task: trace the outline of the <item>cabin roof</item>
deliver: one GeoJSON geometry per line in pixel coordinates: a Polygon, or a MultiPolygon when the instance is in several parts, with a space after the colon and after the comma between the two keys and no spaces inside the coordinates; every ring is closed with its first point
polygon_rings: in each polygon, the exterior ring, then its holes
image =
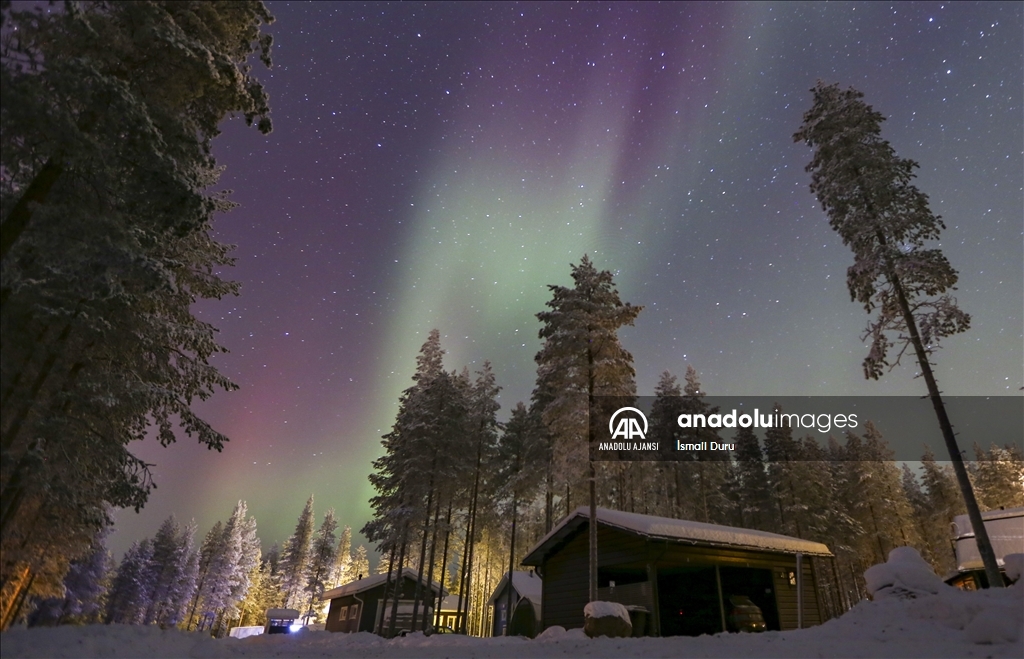
{"type": "MultiPolygon", "coordinates": [[[[387,579],[387,573],[368,576],[359,580],[353,581],[333,589],[324,592],[321,599],[323,601],[360,593],[371,589],[385,583],[387,579]]],[[[415,582],[417,578],[417,571],[409,567],[405,567],[401,572],[402,576],[415,582]]],[[[442,586],[436,581],[431,584],[431,588],[435,593],[440,591],[442,586]]]]}
{"type": "MultiPolygon", "coordinates": [[[[539,610],[542,600],[542,579],[532,571],[514,571],[512,574],[512,583],[513,587],[520,597],[524,597],[530,600],[539,610]]],[[[506,572],[492,593],[487,602],[488,607],[493,605],[496,599],[505,587],[508,579],[508,573],[506,572]]]]}
{"type": "MultiPolygon", "coordinates": [[[[819,556],[832,556],[827,546],[821,543],[763,531],[618,511],[597,507],[597,519],[599,524],[618,529],[647,538],[666,540],[692,545],[736,548],[775,553],[795,554],[800,553],[819,556]]],[[[534,545],[522,561],[523,565],[540,566],[546,555],[589,520],[589,506],[580,506],[560,522],[543,538],[534,545]]]]}

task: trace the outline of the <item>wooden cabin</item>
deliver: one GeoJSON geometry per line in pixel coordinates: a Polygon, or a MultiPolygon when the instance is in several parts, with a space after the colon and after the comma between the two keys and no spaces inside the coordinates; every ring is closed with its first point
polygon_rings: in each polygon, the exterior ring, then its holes
{"type": "MultiPolygon", "coordinates": [[[[833,557],[824,544],[772,533],[598,508],[598,583],[600,600],[618,602],[645,613],[643,634],[658,636],[714,634],[729,629],[730,598],[747,597],[761,609],[768,630],[788,630],[820,624],[826,620],[815,562],[833,557]]],[[[568,629],[583,627],[588,594],[588,564],[589,507],[581,507],[565,518],[531,549],[522,564],[534,567],[543,579],[541,630],[558,624],[568,629]]]]}
{"type": "MultiPolygon", "coordinates": [[[[384,597],[387,573],[364,578],[327,591],[323,595],[322,600],[330,603],[325,629],[330,632],[375,632],[382,617],[386,628],[390,620],[395,584],[388,589],[388,599],[382,611],[381,601],[384,597]]],[[[396,618],[396,631],[410,630],[417,577],[417,570],[407,567],[402,570],[400,579],[397,571],[392,576],[392,580],[400,580],[400,589],[398,593],[398,610],[396,618]]],[[[432,621],[433,604],[443,590],[436,581],[428,586],[424,578],[421,588],[421,600],[418,610],[417,630],[425,627],[423,620],[432,621]]]]}
{"type": "Polygon", "coordinates": [[[487,602],[491,615],[489,628],[490,636],[503,636],[510,617],[509,611],[514,612],[518,609],[521,602],[524,603],[522,617],[528,616],[525,612],[527,605],[530,610],[529,616],[519,625],[513,625],[510,635],[535,636],[539,629],[542,600],[542,581],[535,572],[513,571],[510,587],[508,573],[503,576],[487,602]],[[512,607],[508,610],[508,588],[512,587],[512,607]]]}
{"type": "MultiPolygon", "coordinates": [[[[434,621],[434,626],[438,628],[448,628],[452,630],[458,630],[465,615],[465,611],[459,611],[459,595],[447,595],[442,600],[441,606],[436,615],[434,621]]],[[[467,603],[464,600],[461,605],[465,608],[467,603]]]]}

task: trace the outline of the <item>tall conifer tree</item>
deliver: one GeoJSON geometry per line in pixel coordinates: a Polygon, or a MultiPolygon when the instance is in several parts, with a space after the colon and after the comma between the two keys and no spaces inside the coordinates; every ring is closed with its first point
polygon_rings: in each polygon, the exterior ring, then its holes
{"type": "Polygon", "coordinates": [[[544,343],[535,359],[538,365],[538,388],[548,392],[551,397],[542,412],[543,421],[554,439],[555,462],[560,479],[568,488],[582,481],[588,483],[590,516],[589,598],[597,600],[597,503],[596,470],[589,458],[589,447],[594,438],[589,422],[591,401],[597,396],[633,397],[636,391],[632,355],[621,346],[617,330],[632,323],[643,308],[621,302],[610,271],[597,271],[586,254],[578,265],[572,265],[573,288],[549,284],[552,297],[546,304],[550,310],[536,314],[543,326],[538,335],[544,343]]]}
{"type": "Polygon", "coordinates": [[[897,364],[908,349],[912,351],[926,385],[977,542],[989,584],[1001,588],[1002,578],[958,444],[929,360],[943,338],[965,331],[971,320],[947,291],[954,289],[959,275],[939,249],[926,246],[938,238],[945,225],[929,208],[927,196],[912,183],[918,163],[899,156],[887,141],[881,138],[881,123],[886,118],[862,101],[862,92],[820,82],[812,90],[815,104],[804,115],[802,125],[793,138],[814,148],[814,156],[806,168],[812,175],[811,189],[829,217],[830,224],[854,254],[854,264],[846,271],[850,298],[862,304],[867,313],[878,312],[863,337],[871,339],[871,347],[863,365],[866,378],[877,379],[897,364]],[[896,347],[896,357],[890,365],[890,349],[896,347]]]}

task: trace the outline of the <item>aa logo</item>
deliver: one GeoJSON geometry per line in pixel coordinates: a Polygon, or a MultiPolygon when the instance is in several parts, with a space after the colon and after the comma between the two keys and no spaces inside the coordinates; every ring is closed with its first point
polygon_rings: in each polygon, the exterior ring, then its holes
{"type": "Polygon", "coordinates": [[[648,430],[648,422],[644,414],[639,409],[632,407],[622,407],[615,412],[611,417],[609,421],[609,430],[612,440],[619,438],[629,440],[639,439],[643,440],[648,430]],[[639,417],[639,419],[634,416],[623,416],[616,424],[616,420],[623,412],[632,412],[639,417]],[[643,425],[642,430],[639,422],[642,420],[643,425]]]}

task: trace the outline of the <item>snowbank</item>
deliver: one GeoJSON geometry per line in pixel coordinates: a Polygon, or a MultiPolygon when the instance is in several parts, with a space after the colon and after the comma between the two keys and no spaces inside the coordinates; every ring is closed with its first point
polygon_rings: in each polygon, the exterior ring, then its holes
{"type": "Polygon", "coordinates": [[[868,592],[875,599],[892,598],[908,599],[930,594],[936,594],[951,587],[945,584],[933,571],[929,564],[922,558],[917,550],[910,547],[898,547],[891,551],[886,563],[870,567],[864,574],[868,592]]]}
{"type": "Polygon", "coordinates": [[[1023,657],[1024,649],[1020,623],[1024,618],[1024,581],[1005,589],[966,592],[935,582],[920,570],[920,557],[895,550],[886,564],[870,570],[876,600],[861,602],[845,615],[817,627],[797,631],[668,638],[587,638],[581,629],[548,628],[533,641],[516,636],[484,639],[453,635],[424,636],[421,632],[389,641],[368,633],[348,634],[304,631],[294,634],[215,640],[200,634],[142,626],[103,626],[15,629],[2,634],[3,657],[72,657],[176,658],[181,657],[374,657],[384,659],[454,657],[492,659],[563,657],[766,657],[861,657],[908,658],[1023,657]],[[897,585],[909,597],[892,596],[897,585]]]}

